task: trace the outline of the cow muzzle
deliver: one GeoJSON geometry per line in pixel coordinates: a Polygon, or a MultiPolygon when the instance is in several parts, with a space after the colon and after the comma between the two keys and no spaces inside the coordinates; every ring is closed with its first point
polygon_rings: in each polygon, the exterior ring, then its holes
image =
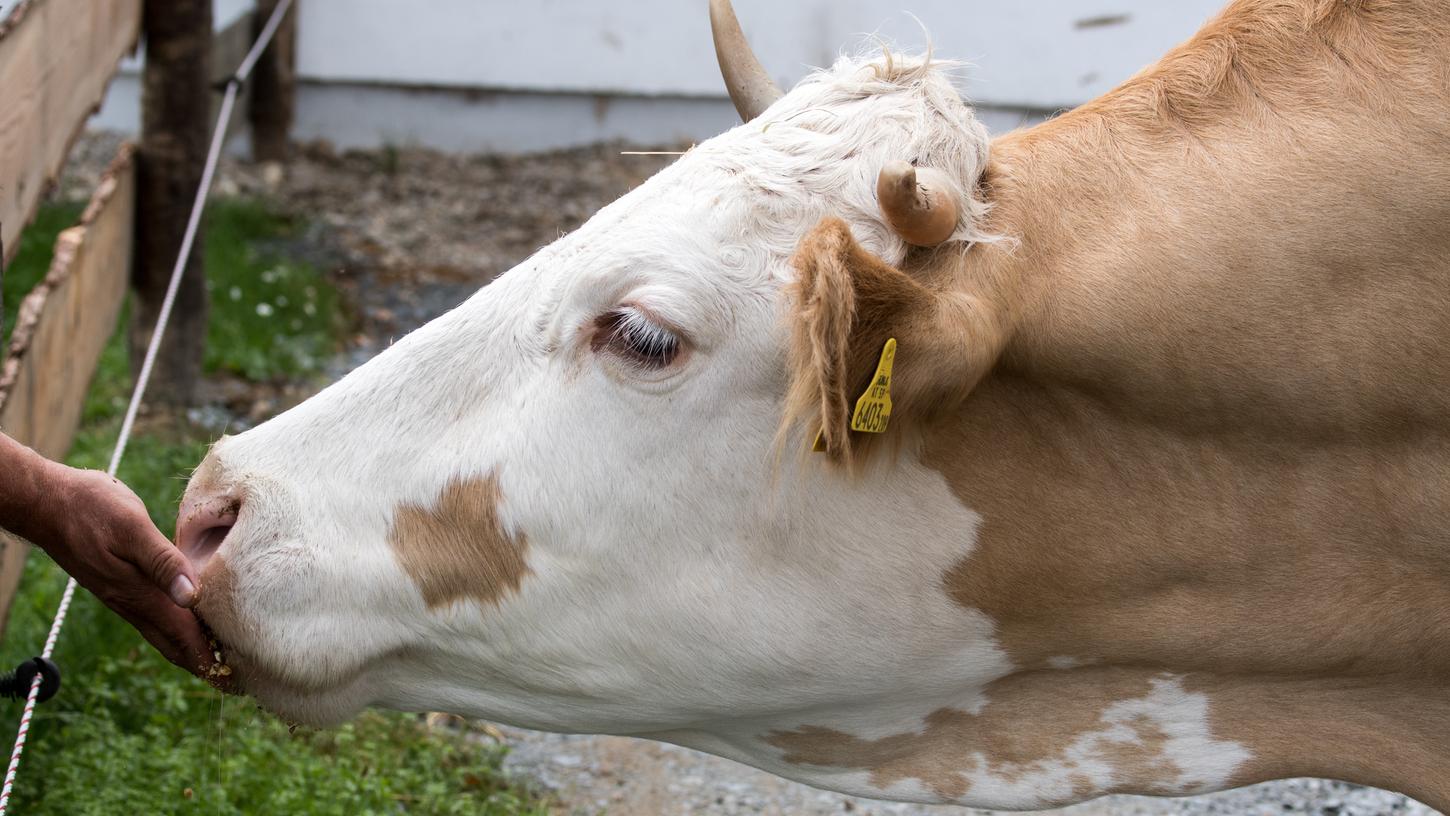
{"type": "Polygon", "coordinates": [[[288,484],[298,477],[269,469],[246,440],[239,437],[218,443],[193,474],[178,511],[176,544],[200,578],[195,612],[216,639],[216,647],[231,671],[229,690],[246,694],[287,720],[316,725],[338,723],[372,701],[379,691],[371,669],[397,650],[400,641],[382,637],[395,629],[377,626],[359,631],[360,613],[371,611],[386,619],[381,602],[354,578],[358,552],[345,559],[330,558],[327,542],[353,532],[345,527],[324,533],[298,522],[304,517],[297,508],[309,499],[288,484]]]}
{"type": "MultiPolygon", "coordinates": [[[[183,498],[178,514],[175,544],[191,564],[200,581],[197,612],[213,639],[212,647],[218,651],[217,658],[225,665],[227,648],[216,638],[225,638],[236,626],[233,582],[226,564],[217,555],[238,521],[242,504],[238,495],[218,488],[214,474],[219,470],[209,456],[195,474],[183,498]]],[[[230,677],[231,668],[227,667],[227,690],[236,691],[239,678],[230,677]]]]}
{"type": "Polygon", "coordinates": [[[188,490],[179,511],[176,535],[176,544],[195,569],[198,575],[204,575],[209,564],[237,522],[241,509],[241,500],[233,494],[222,491],[198,490],[194,488],[188,490]]]}

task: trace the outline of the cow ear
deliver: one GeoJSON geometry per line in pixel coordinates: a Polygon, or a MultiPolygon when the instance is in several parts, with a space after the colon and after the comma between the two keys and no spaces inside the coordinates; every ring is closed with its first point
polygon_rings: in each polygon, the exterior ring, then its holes
{"type": "Polygon", "coordinates": [[[1001,350],[1000,333],[979,301],[963,293],[935,291],[859,246],[844,221],[827,217],[800,244],[792,261],[797,276],[790,288],[790,382],[783,433],[802,426],[817,450],[836,462],[861,463],[871,447],[930,422],[959,405],[1001,350]],[[878,375],[887,342],[896,340],[890,379],[890,417],[882,434],[851,429],[858,398],[880,381],[878,375]]]}

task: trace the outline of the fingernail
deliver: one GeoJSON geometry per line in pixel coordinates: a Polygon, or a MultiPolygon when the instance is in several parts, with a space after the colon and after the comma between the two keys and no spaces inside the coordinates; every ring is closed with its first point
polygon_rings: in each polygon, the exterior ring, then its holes
{"type": "Polygon", "coordinates": [[[177,605],[184,607],[191,607],[195,602],[195,587],[191,580],[185,575],[180,575],[172,582],[169,592],[170,596],[177,605]]]}

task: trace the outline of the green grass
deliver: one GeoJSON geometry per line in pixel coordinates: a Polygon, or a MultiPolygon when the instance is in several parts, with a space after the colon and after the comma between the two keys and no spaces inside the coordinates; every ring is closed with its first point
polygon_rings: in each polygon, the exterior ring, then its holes
{"type": "Polygon", "coordinates": [[[206,364],[209,371],[226,371],[257,381],[313,374],[336,349],[336,339],[343,325],[336,294],[313,265],[288,259],[284,247],[299,238],[306,224],[271,211],[253,201],[222,199],[210,206],[206,228],[205,259],[214,312],[222,317],[209,321],[206,364]]]}
{"type": "MultiPolygon", "coordinates": [[[[128,625],[83,591],[73,605],[55,656],[65,676],[61,694],[38,709],[15,792],[14,813],[86,816],[117,813],[206,814],[543,814],[545,807],[504,782],[499,766],[505,750],[478,736],[424,729],[413,716],[371,712],[336,731],[294,733],[244,700],[228,699],[163,660],[128,625]]],[[[213,206],[205,250],[214,285],[208,368],[259,378],[303,376],[315,371],[337,343],[336,295],[316,268],[282,259],[276,252],[302,227],[254,202],[221,200],[213,206]],[[257,305],[273,305],[273,325],[258,329],[257,305]],[[232,285],[243,289],[241,298],[231,297],[232,285]]],[[[202,456],[211,434],[179,422],[148,422],[132,442],[119,474],[145,501],[158,526],[169,535],[185,477],[202,456]]],[[[87,400],[82,425],[68,462],[98,469],[107,463],[130,386],[123,334],[118,331],[105,351],[87,400]]],[[[39,550],[32,551],[0,650],[0,668],[9,668],[40,649],[66,576],[39,550]]],[[[47,247],[78,210],[47,207],[26,242],[47,247]]],[[[34,280],[48,262],[48,254],[26,248],[14,271],[15,280],[34,280]]],[[[9,746],[21,704],[0,703],[0,741],[9,746]]]]}

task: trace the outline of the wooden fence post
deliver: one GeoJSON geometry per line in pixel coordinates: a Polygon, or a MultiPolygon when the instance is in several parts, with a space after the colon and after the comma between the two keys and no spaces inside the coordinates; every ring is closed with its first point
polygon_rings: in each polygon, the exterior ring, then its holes
{"type": "MultiPolygon", "coordinates": [[[[146,53],[142,87],[142,136],[138,156],[137,257],[132,281],[137,297],[129,334],[133,370],[138,370],[163,299],[204,166],[211,123],[210,53],[212,45],[212,0],[145,0],[143,18],[146,53]]],[[[198,233],[177,297],[169,328],[160,348],[149,392],[151,401],[180,406],[193,403],[200,383],[207,325],[208,300],[202,257],[203,236],[198,233]]]]}
{"type": "MultiPolygon", "coordinates": [[[[251,78],[252,90],[249,118],[251,123],[253,156],[256,161],[286,161],[288,157],[289,137],[294,113],[296,73],[295,67],[297,6],[300,0],[294,0],[279,26],[275,38],[258,63],[251,78]]],[[[258,0],[254,19],[254,35],[259,34],[280,0],[258,0]]]]}

